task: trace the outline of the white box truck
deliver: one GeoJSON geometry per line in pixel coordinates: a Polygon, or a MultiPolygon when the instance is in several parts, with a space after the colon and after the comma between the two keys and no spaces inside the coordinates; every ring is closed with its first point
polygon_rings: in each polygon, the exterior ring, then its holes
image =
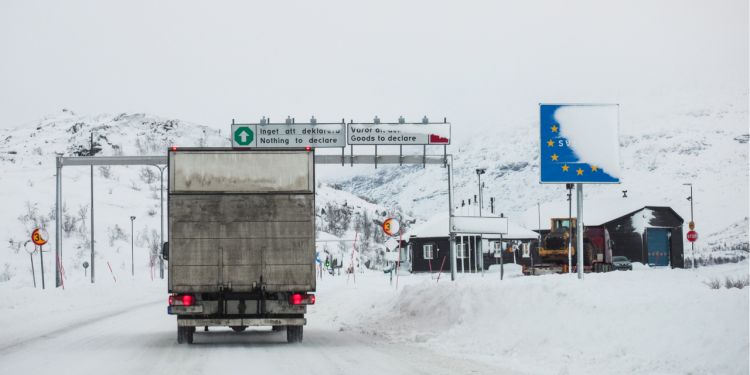
{"type": "Polygon", "coordinates": [[[286,330],[288,343],[302,341],[307,305],[315,304],[315,200],[314,151],[303,149],[244,150],[220,148],[173,148],[168,151],[168,240],[161,251],[168,262],[169,313],[177,316],[177,343],[192,343],[196,327],[227,326],[239,332],[250,326],[269,326],[276,330],[286,330]]]}

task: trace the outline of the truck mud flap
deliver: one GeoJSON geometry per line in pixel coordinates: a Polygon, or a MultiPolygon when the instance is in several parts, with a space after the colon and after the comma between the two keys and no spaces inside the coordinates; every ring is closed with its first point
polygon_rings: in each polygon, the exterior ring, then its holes
{"type": "Polygon", "coordinates": [[[282,326],[286,325],[297,326],[302,326],[306,324],[306,319],[302,318],[238,318],[234,319],[230,318],[202,318],[200,319],[178,319],[177,322],[178,326],[188,326],[192,327],[201,326],[282,326]]]}

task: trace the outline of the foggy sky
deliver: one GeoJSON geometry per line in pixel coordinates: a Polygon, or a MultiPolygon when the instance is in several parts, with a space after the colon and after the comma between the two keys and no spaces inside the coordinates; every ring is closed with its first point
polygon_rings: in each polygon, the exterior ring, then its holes
{"type": "Polygon", "coordinates": [[[637,105],[658,96],[685,91],[709,94],[729,88],[747,92],[748,83],[748,1],[555,1],[322,1],[205,2],[179,1],[4,1],[0,2],[0,128],[15,127],[66,107],[81,114],[144,112],[226,129],[231,119],[256,122],[263,114],[281,122],[288,114],[302,120],[314,115],[321,121],[352,119],[368,122],[375,115],[392,122],[400,115],[417,122],[423,115],[453,121],[455,131],[480,129],[534,117],[538,102],[610,102],[637,105]]]}

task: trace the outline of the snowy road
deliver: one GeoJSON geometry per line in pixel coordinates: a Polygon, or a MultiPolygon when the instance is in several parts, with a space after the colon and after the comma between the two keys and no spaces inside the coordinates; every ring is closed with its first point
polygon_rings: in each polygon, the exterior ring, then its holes
{"type": "Polygon", "coordinates": [[[492,270],[484,275],[459,275],[457,282],[438,281],[428,274],[402,276],[397,289],[382,272],[367,272],[354,278],[328,276],[318,281],[316,305],[309,307],[303,344],[287,345],[285,333],[262,329],[236,334],[228,328],[196,333],[194,345],[177,345],[175,316],[166,315],[166,281],[156,280],[100,279],[94,286],[84,280],[72,280],[66,289],[42,290],[24,286],[0,285],[0,356],[0,374],[248,374],[562,374],[748,374],[748,289],[710,289],[706,281],[747,278],[749,265],[745,262],[687,270],[639,267],[635,271],[587,275],[583,282],[565,274],[530,278],[520,276],[520,269],[508,266],[504,282],[492,270]]]}
{"type": "Polygon", "coordinates": [[[59,374],[206,374],[213,373],[230,374],[262,371],[269,374],[452,374],[460,373],[491,374],[511,373],[482,364],[444,356],[422,349],[400,344],[393,344],[356,333],[339,331],[314,325],[314,319],[306,329],[304,343],[295,345],[287,345],[285,333],[266,330],[247,331],[239,334],[223,329],[210,332],[196,332],[195,345],[177,345],[175,338],[175,318],[165,314],[164,301],[145,304],[134,304],[135,308],[125,313],[113,314],[104,313],[85,322],[80,322],[0,347],[0,374],[40,374],[52,372],[59,374]]]}

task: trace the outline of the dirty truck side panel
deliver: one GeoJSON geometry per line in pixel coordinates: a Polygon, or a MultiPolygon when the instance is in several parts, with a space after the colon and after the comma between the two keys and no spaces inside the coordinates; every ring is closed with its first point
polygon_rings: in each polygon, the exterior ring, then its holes
{"type": "MultiPolygon", "coordinates": [[[[169,288],[172,293],[191,292],[216,292],[223,289],[235,292],[250,292],[263,286],[267,292],[315,291],[314,256],[314,195],[311,182],[301,183],[304,173],[310,173],[305,179],[312,179],[312,162],[303,165],[296,159],[297,170],[292,172],[296,178],[260,183],[250,183],[251,174],[241,178],[237,184],[215,174],[231,172],[231,169],[215,171],[208,162],[203,170],[192,165],[188,170],[195,176],[201,176],[199,184],[190,183],[191,189],[181,191],[170,186],[169,203],[169,235],[170,249],[169,272],[169,288]],[[223,189],[234,189],[232,193],[220,192],[195,192],[194,187],[217,186],[211,182],[212,177],[224,181],[223,189]],[[297,192],[284,192],[284,188],[309,190],[297,192]],[[308,170],[300,172],[300,164],[308,170]],[[240,192],[242,188],[251,192],[240,192]],[[251,190],[262,189],[260,193],[251,190]]],[[[267,158],[267,153],[260,153],[260,158],[240,157],[242,164],[264,162],[279,175],[287,172],[274,167],[273,160],[267,158]]],[[[181,159],[183,163],[196,162],[187,158],[175,158],[170,154],[170,168],[181,159]]],[[[179,175],[181,166],[177,165],[175,176],[170,175],[170,182],[174,179],[187,180],[179,175]]],[[[238,162],[238,157],[218,158],[220,162],[238,162]]],[[[268,174],[262,174],[257,178],[266,178],[268,174]]],[[[201,154],[198,161],[206,161],[201,154]]],[[[212,155],[208,160],[217,160],[212,155]]],[[[306,158],[313,158],[303,153],[306,158]]]]}

